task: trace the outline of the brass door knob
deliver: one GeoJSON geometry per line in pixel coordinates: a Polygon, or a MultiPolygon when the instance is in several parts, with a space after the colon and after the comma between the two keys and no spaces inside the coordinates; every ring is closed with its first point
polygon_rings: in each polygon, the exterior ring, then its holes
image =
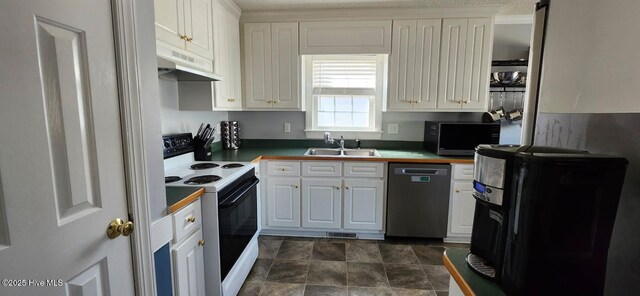
{"type": "Polygon", "coordinates": [[[183,40],[187,40],[187,36],[185,35],[180,35],[180,38],[183,40]]]}
{"type": "Polygon", "coordinates": [[[192,42],[193,38],[191,37],[186,37],[185,35],[186,39],[184,39],[188,42],[192,42]]]}
{"type": "Polygon", "coordinates": [[[188,222],[193,223],[196,221],[196,218],[193,216],[189,217],[187,219],[188,222]]]}
{"type": "Polygon", "coordinates": [[[461,191],[458,189],[456,189],[455,192],[458,193],[461,191]]]}
{"type": "Polygon", "coordinates": [[[109,223],[107,230],[107,235],[110,239],[114,239],[120,236],[120,235],[127,236],[128,236],[133,232],[134,228],[133,222],[130,221],[126,222],[119,218],[116,218],[109,223]]]}
{"type": "Polygon", "coordinates": [[[205,244],[205,240],[199,240],[198,243],[199,246],[204,246],[205,244]]]}

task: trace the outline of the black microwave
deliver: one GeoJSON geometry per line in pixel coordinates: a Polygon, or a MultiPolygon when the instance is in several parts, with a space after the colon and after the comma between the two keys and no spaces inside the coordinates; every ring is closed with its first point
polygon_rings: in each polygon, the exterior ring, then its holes
{"type": "Polygon", "coordinates": [[[475,152],[475,147],[481,144],[499,144],[500,130],[501,127],[499,123],[452,122],[448,122],[426,121],[424,133],[424,148],[429,151],[439,155],[454,156],[473,156],[475,152]]]}

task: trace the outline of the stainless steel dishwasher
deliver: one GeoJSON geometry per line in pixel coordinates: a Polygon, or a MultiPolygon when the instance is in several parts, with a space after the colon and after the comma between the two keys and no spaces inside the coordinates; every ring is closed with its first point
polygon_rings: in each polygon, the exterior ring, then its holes
{"type": "Polygon", "coordinates": [[[451,166],[439,164],[416,164],[390,163],[388,173],[387,218],[386,235],[391,236],[419,237],[442,238],[446,237],[447,231],[451,166]]]}

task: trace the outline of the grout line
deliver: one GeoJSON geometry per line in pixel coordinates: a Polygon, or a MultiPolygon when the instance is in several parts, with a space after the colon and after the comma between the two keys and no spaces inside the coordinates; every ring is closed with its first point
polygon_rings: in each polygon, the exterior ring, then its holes
{"type": "Polygon", "coordinates": [[[420,269],[424,275],[427,280],[432,291],[435,291],[432,283],[428,276],[424,270],[423,265],[420,261],[420,260],[414,250],[412,245],[410,245],[411,252],[413,253],[415,257],[418,261],[418,266],[419,264],[420,269]]]}

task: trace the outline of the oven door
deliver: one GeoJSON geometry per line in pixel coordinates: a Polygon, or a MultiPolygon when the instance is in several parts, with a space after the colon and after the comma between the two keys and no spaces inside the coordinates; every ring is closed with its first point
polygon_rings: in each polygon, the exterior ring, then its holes
{"type": "Polygon", "coordinates": [[[257,186],[259,179],[254,176],[241,184],[224,196],[221,196],[218,208],[220,237],[221,277],[223,281],[248,244],[256,233],[258,228],[257,213],[257,186]]]}

